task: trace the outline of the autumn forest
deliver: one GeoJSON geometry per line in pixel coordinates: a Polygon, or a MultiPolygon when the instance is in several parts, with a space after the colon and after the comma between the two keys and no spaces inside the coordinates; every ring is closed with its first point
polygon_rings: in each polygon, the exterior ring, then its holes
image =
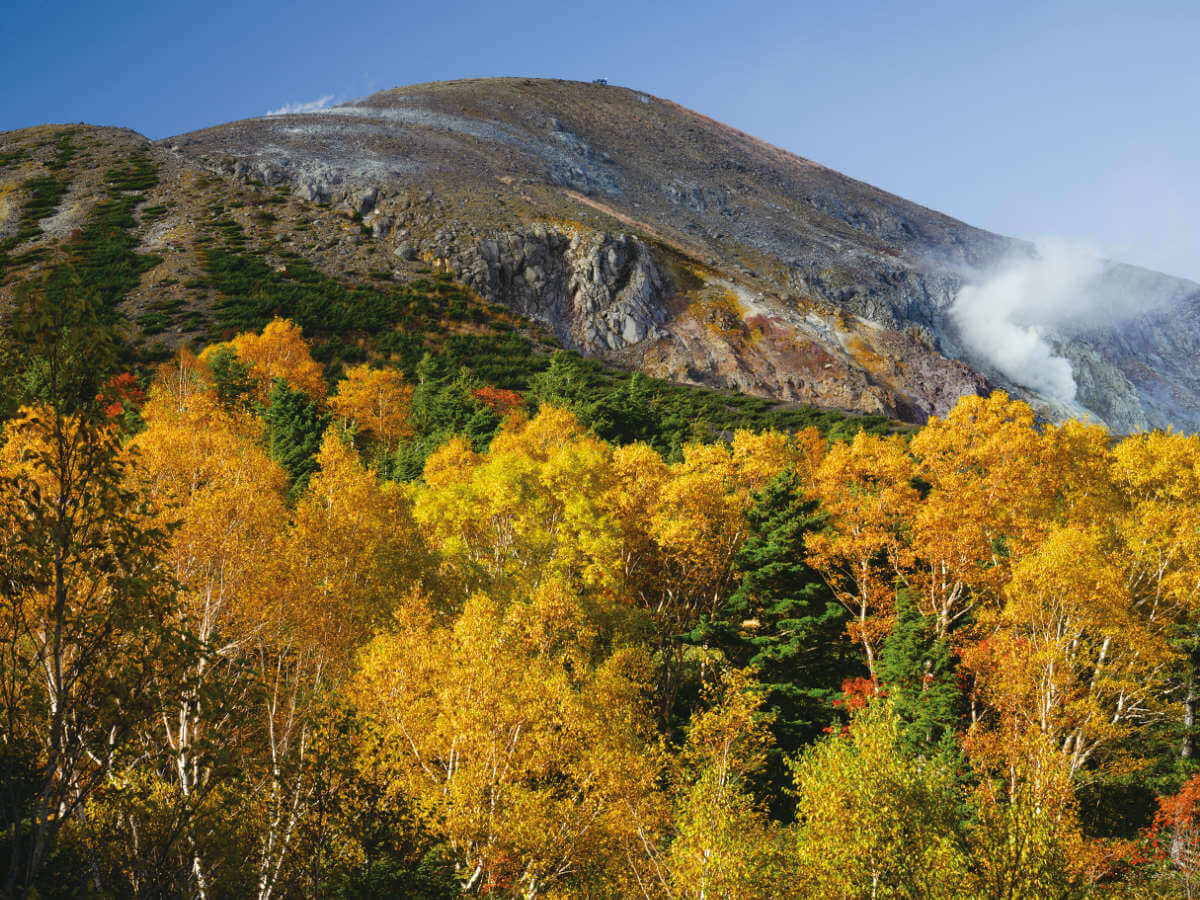
{"type": "Polygon", "coordinates": [[[302,327],[282,317],[131,374],[102,312],[62,281],[28,289],[4,336],[5,415],[0,451],[0,885],[3,896],[202,897],[1166,897],[1197,891],[1200,812],[1195,716],[1200,614],[1200,438],[1172,433],[1115,438],[1088,423],[1047,424],[1005,394],[969,398],[919,430],[731,427],[671,440],[636,418],[651,387],[635,378],[602,408],[585,403],[581,364],[560,352],[518,392],[438,369],[428,354],[406,372],[384,359],[318,361],[302,327]]]}

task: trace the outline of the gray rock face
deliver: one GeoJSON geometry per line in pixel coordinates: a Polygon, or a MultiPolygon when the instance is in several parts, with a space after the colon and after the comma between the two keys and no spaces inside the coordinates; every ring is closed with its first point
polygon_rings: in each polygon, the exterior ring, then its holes
{"type": "Polygon", "coordinates": [[[1172,301],[1162,309],[1123,319],[1109,326],[1084,332],[1075,337],[1073,342],[1088,347],[1100,362],[1103,381],[1085,391],[1087,373],[1075,367],[1076,379],[1080,386],[1080,402],[1103,417],[1115,431],[1129,432],[1144,427],[1164,429],[1168,427],[1190,431],[1200,431],[1200,287],[1195,292],[1172,301]],[[1107,415],[1101,410],[1119,403],[1125,404],[1107,415]]]}
{"type": "Polygon", "coordinates": [[[718,277],[697,288],[688,309],[679,309],[682,298],[645,242],[630,235],[557,228],[539,224],[519,231],[496,232],[481,238],[469,230],[443,229],[423,246],[421,255],[452,272],[456,278],[484,295],[501,298],[513,309],[548,326],[566,347],[682,382],[721,385],[757,395],[922,421],[931,414],[945,414],[963,394],[983,392],[988,384],[966,365],[934,353],[916,330],[904,334],[833,310],[793,309],[775,299],[718,277]]]}
{"type": "Polygon", "coordinates": [[[1072,341],[1061,346],[1061,352],[1071,362],[1077,385],[1078,401],[1083,410],[1092,414],[1121,432],[1143,431],[1150,426],[1135,387],[1119,370],[1105,361],[1094,349],[1080,342],[1072,341]]]}
{"type": "Polygon", "coordinates": [[[629,235],[576,231],[571,234],[537,224],[528,230],[496,233],[485,239],[460,245],[450,233],[441,232],[426,250],[437,260],[443,260],[455,277],[481,294],[502,299],[509,307],[549,327],[566,346],[593,355],[602,355],[664,335],[666,283],[645,243],[629,235]]]}

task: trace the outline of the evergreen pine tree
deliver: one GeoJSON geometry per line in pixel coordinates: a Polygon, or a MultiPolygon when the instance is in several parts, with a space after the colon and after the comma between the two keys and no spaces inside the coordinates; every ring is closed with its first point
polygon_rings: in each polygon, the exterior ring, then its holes
{"type": "MultiPolygon", "coordinates": [[[[748,510],[749,534],[735,561],[743,578],[717,621],[704,624],[695,637],[722,648],[733,665],[756,667],[760,681],[767,687],[767,704],[775,717],[773,728],[776,743],[765,770],[768,795],[782,800],[791,778],[784,760],[821,734],[839,715],[833,705],[844,679],[862,673],[845,633],[845,613],[821,578],[806,562],[805,536],[821,527],[822,521],[816,502],[805,499],[798,474],[786,470],[755,497],[754,505],[748,510]]],[[[781,804],[778,815],[788,814],[781,804]]]]}
{"type": "Polygon", "coordinates": [[[402,480],[411,480],[420,477],[427,457],[454,435],[464,435],[478,451],[485,449],[495,434],[501,420],[492,410],[475,398],[474,392],[484,384],[464,365],[452,377],[440,375],[437,361],[427,352],[418,363],[415,372],[417,382],[410,408],[409,419],[415,431],[414,438],[400,446],[390,459],[384,460],[380,467],[384,476],[402,480]]]}
{"type": "Polygon", "coordinates": [[[302,392],[293,390],[280,378],[273,381],[265,416],[269,452],[289,474],[292,482],[288,497],[293,499],[303,493],[310,477],[316,469],[315,456],[320,447],[322,438],[330,417],[321,413],[316,402],[302,392]]]}
{"type": "Polygon", "coordinates": [[[414,375],[418,387],[426,385],[436,381],[438,376],[438,368],[437,363],[433,356],[429,351],[425,351],[414,368],[414,375]]]}
{"type": "Polygon", "coordinates": [[[588,426],[601,438],[612,443],[623,445],[635,442],[643,442],[658,447],[657,421],[652,408],[655,399],[650,381],[640,373],[634,373],[615,388],[606,392],[579,411],[581,421],[588,426]]]}
{"type": "Polygon", "coordinates": [[[530,397],[538,403],[546,403],[579,412],[585,402],[587,393],[587,378],[577,355],[559,350],[554,353],[547,368],[530,379],[530,397]]]}
{"type": "Polygon", "coordinates": [[[250,367],[239,359],[233,347],[226,345],[212,353],[209,363],[209,368],[213,378],[214,387],[220,400],[229,405],[237,405],[245,402],[254,389],[254,382],[250,375],[250,367]]]}
{"type": "Polygon", "coordinates": [[[904,726],[902,740],[908,751],[922,755],[933,754],[949,746],[963,713],[964,697],[956,679],[957,659],[945,635],[938,635],[932,617],[921,614],[905,590],[897,593],[897,615],[895,627],[882,646],[878,664],[878,676],[904,726]]]}

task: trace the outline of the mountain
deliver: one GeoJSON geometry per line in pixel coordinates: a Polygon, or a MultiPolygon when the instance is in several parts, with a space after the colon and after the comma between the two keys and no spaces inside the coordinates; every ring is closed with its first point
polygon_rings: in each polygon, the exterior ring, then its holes
{"type": "MultiPolygon", "coordinates": [[[[141,237],[142,249],[163,259],[129,300],[137,315],[165,280],[200,322],[222,298],[205,284],[205,254],[192,243],[213,204],[255,244],[259,230],[289,231],[290,246],[328,276],[408,281],[434,270],[548,329],[561,344],[609,364],[679,382],[731,389],[760,397],[919,422],[948,410],[960,395],[1002,387],[1033,402],[1045,416],[1089,415],[1121,433],[1154,426],[1200,429],[1200,285],[1130,267],[1107,264],[1093,283],[1115,314],[1069,318],[1027,330],[1069,374],[1074,396],[1048,391],[1036,373],[1000,363],[985,339],[964,334],[955,306],[964,288],[1037,253],[1030,245],[983,231],[837,173],[660,98],[614,86],[553,80],[485,79],[408,86],[321,111],[242,120],[150,144],[127,132],[105,132],[92,138],[154,159],[169,199],[161,216],[141,237]],[[280,199],[265,224],[255,194],[230,201],[242,189],[280,199]],[[1143,308],[1119,298],[1154,297],[1143,308]]],[[[86,185],[73,181],[58,212],[41,224],[48,234],[66,234],[86,185]]],[[[276,268],[284,263],[270,237],[258,243],[276,268]]],[[[186,322],[166,339],[187,338],[186,322]]],[[[14,133],[2,137],[4,149],[19,142],[14,133]]],[[[7,234],[19,228],[8,209],[7,234]]]]}

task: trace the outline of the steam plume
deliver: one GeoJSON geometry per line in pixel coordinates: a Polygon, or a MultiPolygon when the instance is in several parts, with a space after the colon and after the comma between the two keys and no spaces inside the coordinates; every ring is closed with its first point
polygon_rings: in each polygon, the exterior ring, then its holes
{"type": "Polygon", "coordinates": [[[1039,242],[1035,256],[1011,260],[990,274],[962,288],[950,313],[968,350],[989,363],[1013,382],[1068,404],[1075,400],[1076,384],[1069,361],[1057,354],[1047,334],[1066,325],[1080,326],[1107,314],[1097,307],[1097,281],[1107,265],[1088,248],[1056,239],[1039,242]]]}
{"type": "Polygon", "coordinates": [[[313,101],[290,103],[265,113],[266,116],[276,116],[317,111],[323,109],[335,100],[334,95],[325,95],[313,101]]]}

